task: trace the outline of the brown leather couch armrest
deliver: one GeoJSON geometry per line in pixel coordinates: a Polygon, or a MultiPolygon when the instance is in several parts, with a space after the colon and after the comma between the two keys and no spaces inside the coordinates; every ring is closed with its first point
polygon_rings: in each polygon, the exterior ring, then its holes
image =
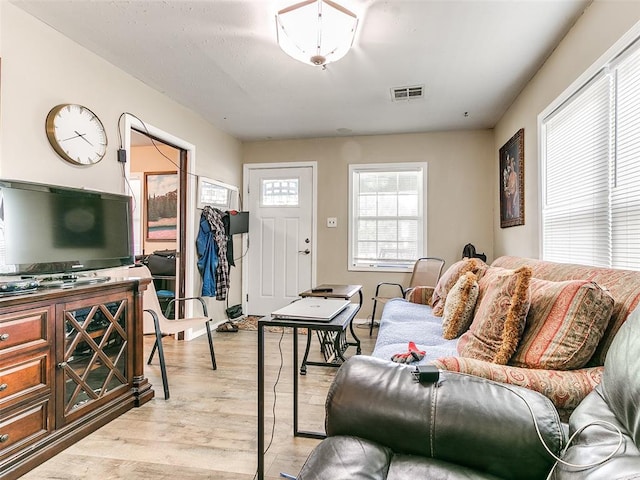
{"type": "Polygon", "coordinates": [[[372,441],[399,453],[433,458],[488,473],[504,479],[530,480],[544,478],[554,461],[541,444],[532,419],[532,410],[545,443],[558,455],[565,441],[565,433],[555,408],[548,399],[533,391],[490,381],[474,376],[443,372],[436,383],[417,383],[411,372],[415,367],[397,364],[367,356],[354,356],[341,366],[328,393],[326,407],[326,431],[328,436],[352,436],[372,441]]]}

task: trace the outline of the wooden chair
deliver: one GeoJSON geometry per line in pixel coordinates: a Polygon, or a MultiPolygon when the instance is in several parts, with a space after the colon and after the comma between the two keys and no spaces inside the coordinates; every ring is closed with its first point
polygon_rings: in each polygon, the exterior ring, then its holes
{"type": "Polygon", "coordinates": [[[400,283],[382,282],[378,283],[373,299],[373,309],[370,327],[370,335],[371,337],[375,322],[375,314],[378,302],[385,303],[392,298],[405,297],[406,293],[412,288],[418,286],[422,286],[435,287],[440,277],[445,261],[442,259],[434,257],[422,257],[417,260],[414,266],[410,281],[409,286],[405,288],[400,283]],[[390,288],[392,292],[397,292],[399,295],[389,294],[390,288]]]}
{"type": "MultiPolygon", "coordinates": [[[[167,377],[165,360],[162,342],[162,335],[173,335],[191,328],[201,328],[203,324],[206,326],[213,371],[217,369],[211,328],[211,320],[208,316],[206,304],[201,297],[176,298],[171,300],[167,306],[166,312],[169,312],[174,302],[185,300],[192,300],[197,301],[202,305],[203,317],[198,317],[178,319],[169,319],[162,312],[153,282],[150,282],[143,295],[143,303],[144,313],[150,315],[153,321],[156,339],[148,360],[146,364],[151,364],[154,355],[157,349],[160,363],[165,400],[169,399],[170,395],[167,377]]],[[[134,270],[136,276],[151,278],[151,274],[146,266],[141,266],[134,270]]]]}

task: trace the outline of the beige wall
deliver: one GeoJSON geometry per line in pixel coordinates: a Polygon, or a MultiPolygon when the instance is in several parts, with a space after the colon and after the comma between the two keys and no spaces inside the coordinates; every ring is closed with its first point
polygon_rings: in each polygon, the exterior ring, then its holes
{"type": "MultiPolygon", "coordinates": [[[[473,131],[242,143],[216,129],[193,112],[140,82],[5,1],[0,1],[0,54],[2,61],[0,96],[0,177],[21,179],[119,192],[123,191],[121,167],[116,161],[118,118],[124,112],[131,112],[146,122],[196,146],[195,173],[236,185],[241,183],[241,160],[248,163],[268,162],[317,161],[319,166],[318,219],[318,282],[363,283],[367,301],[379,280],[407,282],[408,275],[347,272],[347,164],[356,163],[427,161],[429,165],[428,222],[428,255],[443,256],[449,265],[458,258],[465,243],[472,242],[491,259],[502,254],[539,256],[539,220],[537,115],[640,19],[640,1],[596,0],[589,8],[508,110],[493,131],[473,131]],[[70,165],[59,158],[48,144],[44,130],[45,115],[55,104],[68,102],[84,104],[93,110],[105,124],[109,141],[106,157],[98,164],[87,168],[70,165]],[[499,228],[498,207],[498,149],[522,126],[525,130],[525,225],[506,229],[499,228]],[[326,229],[327,216],[338,216],[338,229],[326,229]]],[[[240,302],[240,267],[232,271],[231,304],[240,302]]],[[[214,301],[214,314],[219,315],[223,307],[214,301]]],[[[360,316],[368,315],[371,307],[368,303],[360,316]]]]}
{"type": "Polygon", "coordinates": [[[498,171],[498,149],[521,128],[525,128],[525,226],[500,229],[498,212],[499,204],[498,185],[494,184],[494,255],[519,255],[537,258],[540,254],[540,211],[539,174],[538,115],[580,76],[623,35],[640,20],[640,1],[596,0],[585,12],[535,76],[518,97],[495,127],[495,142],[492,170],[498,171]]]}
{"type": "Polygon", "coordinates": [[[470,241],[480,250],[492,250],[492,199],[494,178],[493,163],[493,135],[491,130],[478,131],[309,139],[284,141],[248,142],[243,144],[243,162],[248,163],[266,163],[316,161],[318,165],[318,208],[317,283],[334,283],[363,284],[365,304],[359,316],[363,318],[371,314],[371,298],[378,282],[389,281],[407,284],[410,274],[366,272],[351,272],[347,270],[348,204],[348,164],[391,162],[428,162],[428,191],[427,204],[428,230],[426,255],[443,257],[449,266],[460,258],[463,246],[470,241]],[[338,228],[326,228],[326,217],[338,217],[338,228]]]}
{"type": "MultiPolygon", "coordinates": [[[[1,113],[0,177],[26,180],[95,189],[113,192],[125,192],[121,166],[116,159],[118,144],[118,119],[123,112],[131,112],[148,124],[194,145],[196,149],[192,173],[218,179],[227,183],[239,185],[242,173],[240,158],[241,143],[213,127],[201,117],[80,46],[6,1],[0,1],[0,56],[2,60],[0,95],[1,113]],[[50,146],[45,135],[44,123],[48,110],[60,103],[78,103],[87,106],[97,114],[106,127],[109,144],[105,158],[98,164],[88,167],[73,166],[59,158],[50,146]]],[[[240,298],[241,277],[239,268],[233,271],[230,303],[238,303],[240,298]]],[[[209,304],[214,318],[223,318],[224,303],[213,300],[209,304]]],[[[196,274],[193,290],[198,290],[200,276],[196,274]]],[[[198,222],[194,221],[195,231],[188,233],[195,239],[198,222]]]]}

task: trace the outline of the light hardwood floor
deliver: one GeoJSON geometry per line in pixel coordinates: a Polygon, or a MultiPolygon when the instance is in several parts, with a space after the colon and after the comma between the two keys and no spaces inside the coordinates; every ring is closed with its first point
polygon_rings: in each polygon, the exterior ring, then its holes
{"type": "MultiPolygon", "coordinates": [[[[66,480],[157,479],[206,479],[249,480],[255,477],[257,460],[257,331],[240,331],[236,333],[215,333],[214,340],[218,370],[212,371],[205,335],[187,343],[165,337],[164,343],[171,396],[170,400],[164,401],[157,356],[152,365],[145,366],[145,373],[154,387],[157,396],[143,407],[133,409],[23,476],[24,480],[62,479],[66,480]]],[[[276,480],[282,472],[296,475],[318,440],[292,437],[292,335],[268,332],[266,336],[266,406],[265,443],[269,442],[272,425],[273,388],[280,363],[279,344],[282,350],[283,366],[277,386],[276,418],[273,442],[265,457],[266,478],[276,480]]],[[[311,366],[306,376],[299,376],[300,395],[299,428],[305,430],[323,430],[325,396],[336,369],[311,366]]],[[[356,332],[362,341],[363,355],[371,352],[376,338],[368,336],[368,328],[357,328],[356,332]]],[[[153,337],[145,336],[145,353],[147,357],[153,343],[153,337]]],[[[312,353],[314,358],[320,359],[318,341],[314,339],[312,353]]],[[[306,336],[299,335],[301,356],[306,336]]],[[[354,355],[355,349],[350,347],[346,356],[354,355]]]]}

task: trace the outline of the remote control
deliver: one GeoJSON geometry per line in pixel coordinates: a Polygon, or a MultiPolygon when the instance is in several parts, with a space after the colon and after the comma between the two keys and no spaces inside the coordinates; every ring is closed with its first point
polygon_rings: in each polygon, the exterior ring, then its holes
{"type": "Polygon", "coordinates": [[[314,288],[313,290],[312,288],[312,293],[329,293],[333,291],[333,289],[331,288],[314,288]]]}

